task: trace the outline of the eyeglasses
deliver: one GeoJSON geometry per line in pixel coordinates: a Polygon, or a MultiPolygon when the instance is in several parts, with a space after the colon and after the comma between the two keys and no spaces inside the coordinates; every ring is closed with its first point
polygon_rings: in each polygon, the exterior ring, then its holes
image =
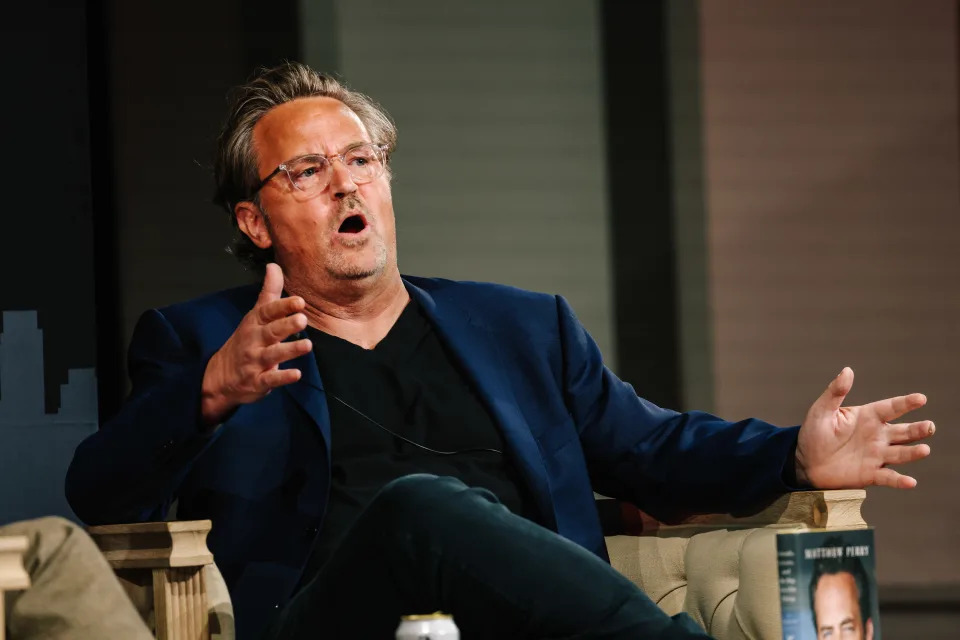
{"type": "Polygon", "coordinates": [[[333,173],[332,162],[337,158],[346,167],[351,178],[357,184],[368,183],[383,174],[386,163],[386,151],[388,144],[367,143],[352,147],[343,153],[327,156],[316,154],[304,155],[281,164],[257,185],[249,197],[254,197],[272,178],[281,172],[285,172],[294,188],[306,194],[318,193],[328,186],[333,173]]]}

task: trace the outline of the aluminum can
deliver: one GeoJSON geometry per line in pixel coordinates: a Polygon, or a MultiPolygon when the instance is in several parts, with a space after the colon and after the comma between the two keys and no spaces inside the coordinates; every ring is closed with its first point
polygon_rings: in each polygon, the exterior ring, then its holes
{"type": "Polygon", "coordinates": [[[396,631],[395,640],[459,640],[460,635],[451,615],[440,612],[436,612],[431,614],[403,616],[396,631]]]}

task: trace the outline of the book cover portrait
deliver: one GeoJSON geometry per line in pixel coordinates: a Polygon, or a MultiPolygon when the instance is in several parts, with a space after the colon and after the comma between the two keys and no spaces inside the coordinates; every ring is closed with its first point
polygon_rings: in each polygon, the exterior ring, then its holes
{"type": "Polygon", "coordinates": [[[777,534],[777,544],[783,640],[879,640],[881,636],[875,574],[876,570],[874,539],[872,528],[841,531],[809,531],[777,534]]]}

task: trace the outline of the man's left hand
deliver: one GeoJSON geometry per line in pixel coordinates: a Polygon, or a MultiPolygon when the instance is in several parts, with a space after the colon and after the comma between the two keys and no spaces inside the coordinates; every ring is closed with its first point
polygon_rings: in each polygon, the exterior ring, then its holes
{"type": "Polygon", "coordinates": [[[916,487],[917,481],[888,467],[921,459],[931,454],[928,444],[912,444],[933,434],[936,428],[930,420],[908,423],[890,423],[905,414],[926,405],[926,397],[919,393],[882,400],[861,406],[843,407],[842,402],[852,388],[854,376],[852,369],[846,367],[829,385],[808,411],[799,433],[796,460],[797,479],[802,483],[825,489],[860,488],[872,485],[880,485],[904,489],[916,487]]]}

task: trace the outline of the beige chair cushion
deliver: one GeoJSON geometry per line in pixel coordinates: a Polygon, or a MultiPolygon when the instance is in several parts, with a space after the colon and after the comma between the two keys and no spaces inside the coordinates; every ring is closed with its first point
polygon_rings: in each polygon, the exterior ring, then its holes
{"type": "Polygon", "coordinates": [[[680,528],[655,536],[609,536],[606,540],[613,566],[635,583],[670,615],[687,612],[712,635],[720,640],[780,638],[781,632],[774,529],[718,529],[699,532],[680,528]]]}
{"type": "Polygon", "coordinates": [[[207,593],[207,603],[208,607],[210,636],[211,640],[234,640],[236,636],[233,608],[227,586],[216,564],[208,564],[203,567],[205,584],[207,593]]]}

